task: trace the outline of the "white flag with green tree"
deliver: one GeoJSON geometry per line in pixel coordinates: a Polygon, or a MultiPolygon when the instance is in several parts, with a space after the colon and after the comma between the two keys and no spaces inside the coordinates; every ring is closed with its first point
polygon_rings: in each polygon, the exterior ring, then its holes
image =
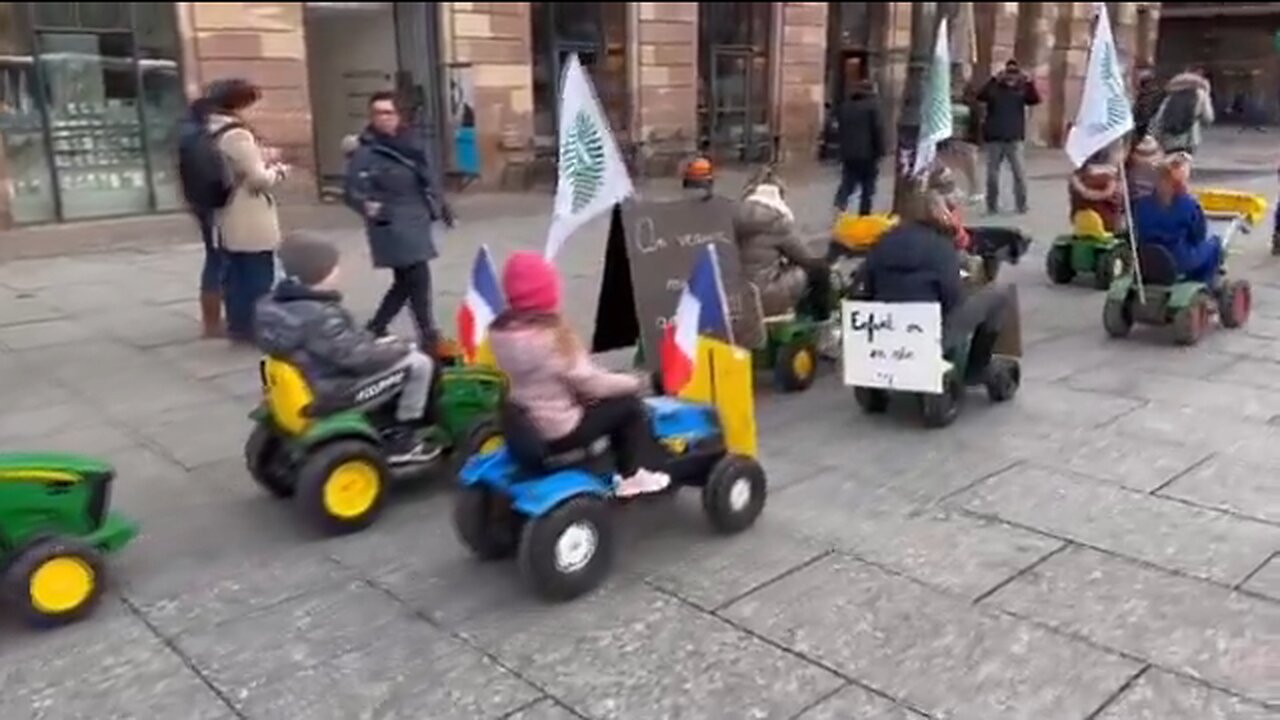
{"type": "Polygon", "coordinates": [[[1105,3],[1099,3],[1097,20],[1091,45],[1081,102],[1075,122],[1069,132],[1065,145],[1065,150],[1076,167],[1082,166],[1090,156],[1121,138],[1133,128],[1133,117],[1105,3]]]}
{"type": "Polygon", "coordinates": [[[935,160],[938,143],[950,138],[953,134],[951,98],[951,58],[949,48],[947,19],[943,17],[939,24],[935,46],[928,71],[920,112],[920,127],[912,175],[919,176],[928,171],[935,160]]]}
{"type": "Polygon", "coordinates": [[[558,180],[552,219],[544,255],[549,259],[554,258],[568,237],[582,225],[632,194],[634,190],[617,144],[589,78],[575,54],[570,56],[561,87],[558,142],[558,180]]]}

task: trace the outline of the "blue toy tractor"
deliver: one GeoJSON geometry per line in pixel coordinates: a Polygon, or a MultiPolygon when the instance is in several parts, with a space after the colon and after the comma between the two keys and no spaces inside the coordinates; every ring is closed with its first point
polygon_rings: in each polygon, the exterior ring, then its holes
{"type": "MultiPolygon", "coordinates": [[[[614,476],[605,441],[557,457],[515,439],[532,433],[510,429],[522,414],[508,405],[503,413],[506,442],[499,449],[472,457],[462,469],[454,517],[458,537],[479,558],[489,560],[516,557],[521,573],[536,594],[548,600],[569,600],[590,591],[604,581],[611,568],[616,541],[612,507],[622,502],[613,497],[614,476]]],[[[764,508],[767,490],[765,473],[755,458],[755,432],[751,388],[751,353],[706,339],[700,352],[715,354],[715,362],[700,362],[698,374],[683,398],[657,397],[644,400],[654,437],[666,457],[658,469],[671,474],[673,490],[683,485],[700,488],[704,511],[712,527],[722,533],[737,533],[751,526],[764,508]],[[711,402],[698,402],[700,394],[711,402]]]]}

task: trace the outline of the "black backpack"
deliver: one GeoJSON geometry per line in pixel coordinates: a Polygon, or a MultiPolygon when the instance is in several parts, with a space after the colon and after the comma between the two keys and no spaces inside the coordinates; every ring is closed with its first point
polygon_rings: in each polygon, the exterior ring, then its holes
{"type": "Polygon", "coordinates": [[[1173,92],[1167,97],[1160,121],[1162,134],[1169,136],[1182,135],[1190,131],[1196,122],[1199,97],[1198,91],[1194,88],[1185,88],[1173,92]]]}
{"type": "Polygon", "coordinates": [[[179,130],[179,173],[184,196],[189,206],[195,209],[209,211],[223,208],[229,200],[234,187],[225,159],[218,146],[219,137],[228,131],[244,127],[241,123],[233,122],[226,124],[213,133],[209,131],[202,113],[192,112],[181,124],[179,130]]]}

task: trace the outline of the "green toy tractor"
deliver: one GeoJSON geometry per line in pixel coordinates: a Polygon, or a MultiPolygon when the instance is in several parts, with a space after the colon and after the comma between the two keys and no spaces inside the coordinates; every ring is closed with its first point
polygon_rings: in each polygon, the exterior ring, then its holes
{"type": "Polygon", "coordinates": [[[251,476],[275,498],[293,498],[305,520],[325,534],[336,535],[366,529],[379,517],[390,479],[422,474],[455,459],[457,466],[474,452],[496,450],[502,439],[495,419],[506,381],[499,371],[483,366],[446,366],[437,370],[424,427],[426,454],[391,459],[385,451],[385,435],[400,429],[394,418],[394,400],[407,382],[407,371],[396,369],[351,388],[338,397],[319,402],[297,367],[281,359],[268,356],[260,364],[265,399],[251,414],[255,426],[245,446],[246,465],[251,476]]]}
{"type": "Polygon", "coordinates": [[[83,618],[98,604],[105,584],[104,554],[118,551],[137,535],[137,524],[109,511],[110,488],[115,472],[110,464],[77,456],[52,453],[0,454],[0,564],[3,568],[3,596],[9,607],[34,626],[58,626],[83,618]]]}
{"type": "Polygon", "coordinates": [[[1108,289],[1114,279],[1124,275],[1130,262],[1128,237],[1107,232],[1098,213],[1092,210],[1082,210],[1074,215],[1072,233],[1055,239],[1046,256],[1046,273],[1053,283],[1064,285],[1070,283],[1079,275],[1092,275],[1094,287],[1101,290],[1108,289]]]}

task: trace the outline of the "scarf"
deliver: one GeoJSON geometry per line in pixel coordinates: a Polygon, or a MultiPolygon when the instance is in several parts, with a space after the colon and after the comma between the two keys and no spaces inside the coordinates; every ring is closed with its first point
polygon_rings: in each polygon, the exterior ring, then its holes
{"type": "Polygon", "coordinates": [[[780,188],[776,185],[765,183],[756,186],[745,199],[746,202],[753,202],[771,208],[780,214],[789,222],[794,222],[794,215],[792,211],[783,199],[780,188]]]}
{"type": "Polygon", "coordinates": [[[397,156],[408,164],[413,165],[420,173],[425,174],[427,163],[425,153],[421,146],[415,142],[410,133],[402,131],[394,135],[386,135],[378,132],[371,127],[366,129],[361,138],[363,142],[377,148],[381,148],[397,156]]]}

